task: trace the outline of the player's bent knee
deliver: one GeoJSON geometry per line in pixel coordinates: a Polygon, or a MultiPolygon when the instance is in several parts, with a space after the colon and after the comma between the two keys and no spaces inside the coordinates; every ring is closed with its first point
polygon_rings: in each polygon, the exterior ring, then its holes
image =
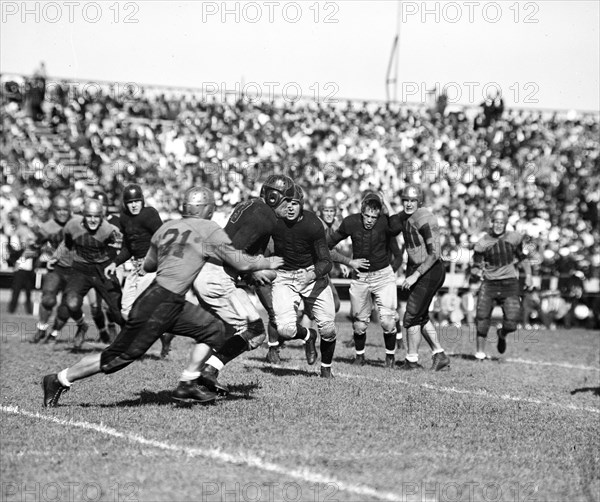
{"type": "Polygon", "coordinates": [[[55,295],[43,295],[41,300],[41,304],[44,308],[48,310],[52,310],[56,305],[57,304],[57,300],[55,295]]]}
{"type": "Polygon", "coordinates": [[[394,332],[396,329],[396,320],[395,316],[385,316],[381,318],[381,325],[384,332],[389,333],[394,332]]]}
{"type": "Polygon", "coordinates": [[[367,328],[367,323],[359,320],[354,320],[353,323],[353,330],[354,334],[361,335],[362,335],[366,334],[367,328]]]}
{"type": "Polygon", "coordinates": [[[322,340],[328,342],[332,342],[336,339],[337,331],[334,323],[327,323],[319,329],[319,332],[322,340]]]}
{"type": "Polygon", "coordinates": [[[281,326],[278,325],[277,332],[278,330],[278,335],[282,338],[289,340],[294,339],[297,334],[297,326],[296,322],[292,322],[281,326]]]}
{"type": "Polygon", "coordinates": [[[252,321],[248,323],[248,328],[242,336],[248,344],[249,350],[253,350],[257,348],[263,344],[266,338],[266,334],[264,324],[261,319],[257,319],[259,320],[252,321]]]}
{"type": "Polygon", "coordinates": [[[80,310],[81,310],[82,305],[83,301],[83,298],[76,295],[71,295],[66,298],[66,305],[70,312],[76,312],[80,310]]]}
{"type": "Polygon", "coordinates": [[[262,334],[254,337],[248,340],[247,341],[249,350],[253,350],[259,347],[265,342],[266,338],[266,334],[262,334]]]}

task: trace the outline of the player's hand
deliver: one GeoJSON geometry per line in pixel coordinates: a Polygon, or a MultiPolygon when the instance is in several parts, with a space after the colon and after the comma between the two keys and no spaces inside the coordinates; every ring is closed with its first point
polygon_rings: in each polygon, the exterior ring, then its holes
{"type": "Polygon", "coordinates": [[[524,281],[524,286],[526,291],[530,291],[532,289],[533,285],[532,277],[530,275],[526,275],[524,281]]]}
{"type": "Polygon", "coordinates": [[[482,270],[479,268],[472,268],[470,271],[470,275],[477,278],[478,280],[482,280],[482,270]]]}
{"type": "Polygon", "coordinates": [[[54,270],[56,264],[58,260],[54,258],[51,259],[50,259],[46,262],[46,266],[47,270],[51,271],[54,270]]]}
{"type": "Polygon", "coordinates": [[[275,269],[279,268],[284,264],[284,260],[282,257],[276,256],[270,256],[272,257],[268,257],[268,259],[270,263],[270,269],[275,269]]]}
{"type": "Polygon", "coordinates": [[[274,272],[265,270],[261,270],[252,272],[251,277],[252,281],[256,284],[260,286],[264,286],[272,283],[272,276],[274,272]]]}
{"type": "Polygon", "coordinates": [[[357,271],[363,270],[367,270],[368,269],[370,265],[370,261],[367,259],[357,258],[359,259],[354,259],[350,261],[350,264],[349,264],[351,268],[357,271]]]}
{"type": "Polygon", "coordinates": [[[313,271],[309,271],[305,269],[300,269],[302,270],[298,270],[296,277],[300,285],[300,289],[302,289],[312,282],[316,279],[316,275],[313,271]]]}
{"type": "Polygon", "coordinates": [[[343,277],[348,278],[351,272],[351,268],[343,264],[340,264],[340,268],[342,272],[343,277]]]}
{"type": "Polygon", "coordinates": [[[414,273],[407,277],[406,277],[401,287],[404,289],[410,289],[417,281],[419,276],[415,273],[414,273]]]}
{"type": "Polygon", "coordinates": [[[111,279],[111,276],[114,276],[116,272],[116,264],[113,262],[106,266],[104,270],[104,274],[107,279],[111,279]]]}

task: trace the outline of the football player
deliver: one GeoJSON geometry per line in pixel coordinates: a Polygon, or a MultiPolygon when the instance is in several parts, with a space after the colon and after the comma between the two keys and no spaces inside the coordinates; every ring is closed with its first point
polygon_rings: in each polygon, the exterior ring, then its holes
{"type": "MultiPolygon", "coordinates": [[[[136,184],[132,184],[125,187],[122,197],[122,205],[118,220],[118,226],[123,234],[123,244],[119,253],[105,269],[105,275],[109,278],[115,274],[117,267],[129,260],[133,268],[127,276],[122,289],[121,310],[122,316],[125,321],[136,298],[151,284],[155,277],[155,273],[146,273],[142,266],[144,258],[150,246],[151,237],[163,223],[157,210],[145,204],[142,188],[136,184]]],[[[170,350],[170,343],[173,335],[166,334],[161,337],[162,346],[161,357],[166,357],[170,350]]]]}
{"type": "Polygon", "coordinates": [[[109,311],[109,318],[121,326],[123,322],[120,312],[121,289],[117,277],[107,278],[104,274],[104,269],[110,262],[116,248],[120,247],[122,240],[122,234],[117,228],[106,221],[104,217],[104,208],[102,202],[97,199],[89,199],[84,203],[83,218],[72,218],[64,227],[64,238],[67,249],[74,250],[72,274],[64,292],[65,301],[70,315],[79,326],[75,336],[74,345],[75,350],[81,349],[87,329],[87,324],[82,323],[83,316],[82,307],[84,296],[93,288],[107,304],[109,311]]]}
{"type": "Polygon", "coordinates": [[[366,264],[352,281],[350,287],[350,297],[353,320],[353,335],[356,354],[354,364],[361,366],[365,364],[366,333],[372,310],[372,297],[374,297],[382,328],[385,346],[385,366],[393,369],[395,362],[397,293],[395,271],[390,263],[391,241],[396,238],[389,226],[388,216],[383,214],[384,206],[381,197],[374,193],[368,193],[361,202],[361,212],[350,215],[344,219],[339,227],[327,240],[330,248],[346,238],[351,237],[353,257],[364,259],[366,264]]]}
{"type": "MultiPolygon", "coordinates": [[[[234,268],[224,266],[220,260],[210,260],[205,266],[195,280],[193,288],[203,303],[228,325],[235,329],[235,334],[225,343],[224,347],[208,360],[202,371],[199,381],[210,389],[222,395],[228,394],[228,388],[217,380],[219,371],[230,361],[245,351],[254,349],[260,346],[266,337],[264,325],[257,310],[246,292],[242,289],[235,286],[239,274],[234,268]]],[[[224,229],[235,247],[251,255],[263,254],[279,218],[285,217],[287,210],[287,202],[294,194],[294,181],[286,175],[270,175],[261,187],[260,197],[237,204],[224,229]]],[[[268,274],[258,271],[252,273],[252,281],[262,285],[270,285],[271,279],[268,274]]],[[[269,324],[273,323],[272,307],[268,303],[270,294],[269,290],[263,290],[262,300],[267,302],[267,311],[271,320],[269,324]]]]}
{"type": "MultiPolygon", "coordinates": [[[[51,211],[54,217],[41,224],[37,230],[37,246],[43,247],[44,252],[51,252],[51,257],[46,264],[48,271],[44,277],[42,284],[42,295],[34,344],[46,338],[49,325],[49,320],[53,309],[56,305],[58,293],[63,291],[70,278],[72,262],[72,254],[65,249],[63,241],[63,228],[71,218],[71,211],[69,203],[66,197],[59,195],[53,199],[51,211]]],[[[68,318],[68,310],[65,303],[58,307],[63,309],[62,316],[68,318]]]]}
{"type": "Polygon", "coordinates": [[[407,331],[407,349],[406,360],[401,368],[407,370],[423,369],[418,360],[418,350],[423,335],[432,349],[433,359],[431,370],[436,371],[449,368],[450,360],[439,342],[437,332],[429,317],[429,310],[432,300],[445,281],[445,268],[440,258],[440,234],[437,219],[428,208],[423,207],[423,192],[417,185],[408,185],[400,192],[404,211],[390,218],[390,225],[393,229],[398,228],[402,230],[408,257],[406,276],[401,287],[409,291],[403,324],[407,331]]]}
{"type": "MultiPolygon", "coordinates": [[[[119,371],[141,357],[163,333],[172,330],[185,306],[185,295],[207,260],[218,260],[237,270],[245,271],[278,268],[284,261],[277,257],[253,257],[236,249],[227,235],[216,223],[209,220],[214,211],[214,196],[211,190],[204,187],[193,187],[185,193],[182,208],[182,219],[171,221],[162,225],[152,238],[150,247],[144,263],[147,272],[156,272],[156,279],[134,303],[124,327],[116,338],[102,353],[86,356],[74,365],[55,374],[46,375],[43,379],[44,406],[52,407],[57,406],[61,394],[69,389],[74,381],[90,377],[101,372],[109,374],[119,371]]],[[[214,401],[216,395],[197,384],[195,372],[191,375],[185,372],[173,397],[178,400],[204,403],[214,401]]],[[[209,348],[198,343],[193,351],[202,352],[191,357],[198,365],[209,353],[209,348]]]]}
{"type": "Polygon", "coordinates": [[[492,310],[495,304],[501,305],[503,312],[503,325],[497,332],[497,351],[502,354],[506,351],[506,336],[516,330],[521,315],[519,275],[515,264],[521,262],[525,275],[525,287],[530,288],[532,284],[531,265],[523,251],[523,244],[524,236],[514,231],[507,231],[508,214],[505,208],[498,207],[492,211],[491,220],[491,228],[474,246],[473,262],[471,270],[472,275],[483,279],[478,296],[476,311],[476,327],[477,331],[475,359],[482,361],[486,359],[485,346],[490,324],[492,310]]]}
{"type": "MultiPolygon", "coordinates": [[[[287,205],[286,218],[278,221],[273,236],[275,254],[283,256],[285,261],[273,283],[273,306],[279,336],[285,339],[302,339],[305,343],[306,357],[308,364],[315,364],[317,357],[316,349],[317,331],[298,325],[296,312],[301,299],[309,316],[315,319],[321,339],[321,378],[332,378],[331,367],[336,341],[335,308],[332,290],[329,286],[329,273],[332,267],[332,262],[322,222],[312,211],[303,209],[304,197],[302,188],[295,184],[294,192],[287,205]]],[[[276,348],[271,344],[270,351],[276,348]]]]}

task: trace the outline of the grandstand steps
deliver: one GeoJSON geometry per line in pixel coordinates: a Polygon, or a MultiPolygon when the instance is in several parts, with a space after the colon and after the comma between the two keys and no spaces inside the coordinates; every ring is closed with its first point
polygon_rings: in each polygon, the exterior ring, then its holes
{"type": "Polygon", "coordinates": [[[77,153],[65,138],[60,134],[53,131],[51,127],[43,123],[36,123],[34,126],[35,133],[39,139],[43,138],[54,146],[56,164],[61,167],[62,175],[75,181],[82,181],[89,186],[93,186],[94,182],[89,177],[88,166],[80,164],[77,158],[77,153]]]}

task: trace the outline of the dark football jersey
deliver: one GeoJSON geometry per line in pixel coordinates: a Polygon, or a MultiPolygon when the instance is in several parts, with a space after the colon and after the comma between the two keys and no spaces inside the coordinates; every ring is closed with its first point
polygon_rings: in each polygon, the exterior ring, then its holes
{"type": "Polygon", "coordinates": [[[242,250],[251,255],[263,254],[278,220],[273,211],[262,199],[251,199],[236,206],[224,229],[227,234],[230,238],[235,248],[242,250]]]}
{"type": "Polygon", "coordinates": [[[328,239],[328,246],[331,248],[344,239],[351,237],[353,253],[353,259],[361,258],[370,260],[369,272],[378,271],[390,265],[390,239],[393,235],[386,215],[380,215],[372,229],[365,229],[363,223],[361,214],[352,214],[342,220],[342,222],[338,228],[328,239]]]}
{"type": "Polygon", "coordinates": [[[283,257],[285,262],[281,270],[299,270],[314,265],[316,276],[320,277],[330,272],[332,266],[332,262],[328,247],[322,222],[313,212],[305,210],[301,219],[293,222],[283,219],[277,220],[276,226],[273,236],[275,255],[283,257]]]}
{"type": "Polygon", "coordinates": [[[121,212],[118,219],[118,226],[123,234],[123,247],[114,262],[118,265],[122,264],[130,258],[141,259],[145,257],[150,246],[151,239],[153,235],[163,223],[156,209],[149,207],[144,207],[138,215],[132,215],[125,211],[121,212]]]}

